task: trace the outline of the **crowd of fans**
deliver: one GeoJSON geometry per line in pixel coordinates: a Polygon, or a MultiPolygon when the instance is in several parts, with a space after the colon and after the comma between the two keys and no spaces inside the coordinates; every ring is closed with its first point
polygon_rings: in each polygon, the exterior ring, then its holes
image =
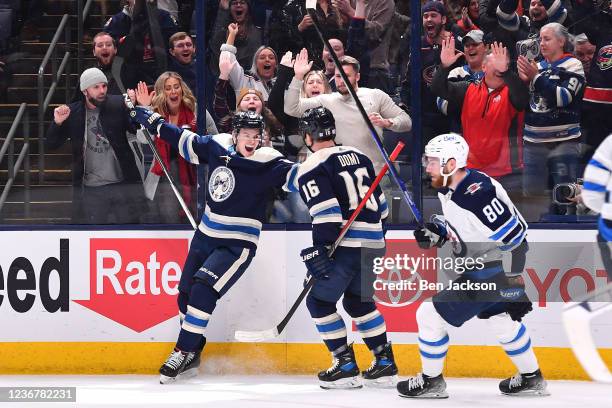
{"type": "MultiPolygon", "coordinates": [[[[513,197],[529,222],[580,213],[581,207],[574,198],[552,200],[551,192],[556,184],[577,183],[593,151],[612,130],[612,14],[609,0],[431,0],[421,4],[420,68],[411,65],[409,0],[317,0],[315,16],[379,134],[386,139],[397,133],[410,144],[412,137],[411,76],[420,78],[422,146],[438,134],[460,132],[471,146],[468,167],[484,171],[499,180],[513,197]]],[[[207,0],[206,50],[195,50],[194,2],[127,0],[121,10],[111,10],[102,32],[93,35],[92,47],[96,65],[82,73],[71,104],[55,108],[54,120],[45,137],[50,150],[69,138],[72,145],[75,213],[73,222],[185,222],[185,217],[167,185],[157,162],[148,163],[146,143],[121,113],[121,94],[128,93],[138,104],[149,106],[175,125],[203,133],[231,133],[233,112],[251,110],[264,115],[266,128],[265,144],[276,148],[292,160],[301,161],[308,153],[299,135],[297,120],[307,108],[323,105],[334,113],[338,130],[337,142],[364,150],[380,170],[383,163],[360,114],[329,53],[318,36],[304,0],[207,0]],[[196,129],[196,58],[206,58],[207,107],[206,129],[196,129]],[[116,209],[129,200],[130,211],[116,209]],[[139,217],[126,219],[127,212],[139,217]]],[[[180,186],[185,201],[196,212],[196,170],[158,139],[155,145],[180,186]]],[[[280,193],[270,199],[270,221],[303,222],[308,218],[298,201],[280,193]]],[[[420,175],[411,175],[411,182],[420,182],[420,175]]]]}

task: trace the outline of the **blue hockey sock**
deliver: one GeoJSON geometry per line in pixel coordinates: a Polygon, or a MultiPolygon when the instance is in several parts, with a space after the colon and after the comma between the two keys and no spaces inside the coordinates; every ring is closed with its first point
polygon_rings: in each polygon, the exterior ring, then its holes
{"type": "Polygon", "coordinates": [[[342,318],[337,312],[335,304],[319,300],[309,294],[306,301],[308,309],[324,342],[328,349],[332,354],[338,350],[344,350],[347,344],[347,333],[345,324],[342,318]]]}
{"type": "Polygon", "coordinates": [[[185,316],[181,325],[181,328],[176,347],[183,351],[199,351],[203,345],[203,336],[210,317],[215,307],[219,297],[217,292],[209,285],[200,281],[196,281],[192,286],[187,307],[185,316]]]}
{"type": "Polygon", "coordinates": [[[363,301],[361,297],[348,292],[344,294],[343,305],[348,314],[352,317],[367,347],[373,352],[377,349],[381,349],[387,342],[386,329],[386,325],[383,317],[377,309],[373,301],[363,301]]]}

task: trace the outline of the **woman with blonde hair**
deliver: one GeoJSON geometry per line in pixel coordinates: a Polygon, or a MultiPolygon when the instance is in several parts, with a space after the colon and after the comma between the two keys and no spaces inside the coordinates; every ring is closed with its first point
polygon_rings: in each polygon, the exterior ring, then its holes
{"type": "MultiPolygon", "coordinates": [[[[161,74],[155,82],[154,91],[150,93],[144,81],[139,83],[136,90],[127,90],[130,98],[137,101],[139,105],[150,106],[152,110],[162,115],[167,122],[196,132],[196,99],[190,89],[180,75],[175,72],[168,71],[161,74]]],[[[164,164],[174,179],[181,187],[183,199],[195,215],[196,203],[196,197],[195,190],[197,182],[195,166],[189,163],[173,150],[169,144],[157,137],[154,142],[164,164]]],[[[167,182],[162,182],[156,203],[163,223],[178,223],[186,221],[186,216],[183,212],[170,186],[167,182]]],[[[160,164],[154,159],[145,181],[145,192],[148,198],[153,200],[163,171],[160,164]]],[[[207,133],[217,133],[211,118],[207,111],[207,133]]]]}

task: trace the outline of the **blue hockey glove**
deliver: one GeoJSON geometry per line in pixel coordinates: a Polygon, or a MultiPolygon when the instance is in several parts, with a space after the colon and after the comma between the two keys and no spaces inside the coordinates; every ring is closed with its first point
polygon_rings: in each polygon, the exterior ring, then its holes
{"type": "Polygon", "coordinates": [[[159,124],[166,122],[161,115],[148,109],[143,107],[138,106],[131,110],[130,111],[130,116],[133,122],[137,123],[143,126],[151,135],[155,135],[158,133],[157,129],[159,124]]]}
{"type": "Polygon", "coordinates": [[[305,264],[309,273],[316,279],[327,279],[330,273],[332,273],[334,268],[332,260],[328,256],[326,247],[322,245],[319,245],[303,249],[300,254],[302,260],[305,264]]]}
{"type": "Polygon", "coordinates": [[[423,249],[429,249],[434,246],[438,247],[442,247],[447,240],[447,235],[448,233],[445,225],[437,222],[430,222],[426,223],[424,228],[420,227],[414,233],[415,238],[419,247],[423,249]]]}

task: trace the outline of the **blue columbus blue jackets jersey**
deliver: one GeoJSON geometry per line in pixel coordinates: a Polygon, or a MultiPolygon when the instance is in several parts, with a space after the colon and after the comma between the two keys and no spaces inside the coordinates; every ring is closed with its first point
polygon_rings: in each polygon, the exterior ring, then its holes
{"type": "Polygon", "coordinates": [[[591,209],[600,213],[599,224],[600,235],[609,242],[612,241],[612,135],[609,135],[598,147],[585,170],[582,195],[584,203],[591,209]]]}
{"type": "Polygon", "coordinates": [[[252,157],[246,158],[237,153],[234,149],[231,135],[202,136],[169,124],[162,124],[159,129],[160,137],[172,145],[184,159],[193,164],[208,163],[209,168],[206,207],[198,228],[206,237],[217,241],[219,246],[235,246],[256,249],[265,214],[266,203],[269,199],[273,188],[283,186],[286,182],[288,173],[293,169],[293,175],[297,171],[297,167],[274,149],[266,147],[259,148],[252,157]]]}
{"type": "Polygon", "coordinates": [[[585,78],[583,67],[581,62],[569,54],[559,60],[552,63],[543,60],[538,63],[539,72],[531,83],[530,109],[525,113],[525,120],[524,139],[533,142],[550,142],[567,140],[577,138],[581,136],[580,123],[581,100],[584,92],[585,78]]]}
{"type": "MultiPolygon", "coordinates": [[[[298,167],[296,178],[289,183],[297,190],[308,207],[312,219],[313,241],[314,245],[332,245],[338,237],[342,226],[346,223],[365,195],[376,177],[371,160],[357,149],[345,146],[336,146],[317,151],[298,167]]],[[[381,221],[388,216],[388,208],[384,195],[378,186],[375,191],[348,230],[339,246],[350,247],[383,248],[385,244],[381,221]]]]}
{"type": "Polygon", "coordinates": [[[438,193],[442,206],[443,214],[450,234],[455,256],[476,258],[482,257],[485,262],[498,261],[502,259],[504,251],[510,251],[522,243],[526,235],[527,229],[527,224],[517,209],[513,204],[503,187],[495,180],[483,173],[473,170],[468,170],[468,174],[460,183],[454,191],[450,189],[447,193],[438,193]]]}

